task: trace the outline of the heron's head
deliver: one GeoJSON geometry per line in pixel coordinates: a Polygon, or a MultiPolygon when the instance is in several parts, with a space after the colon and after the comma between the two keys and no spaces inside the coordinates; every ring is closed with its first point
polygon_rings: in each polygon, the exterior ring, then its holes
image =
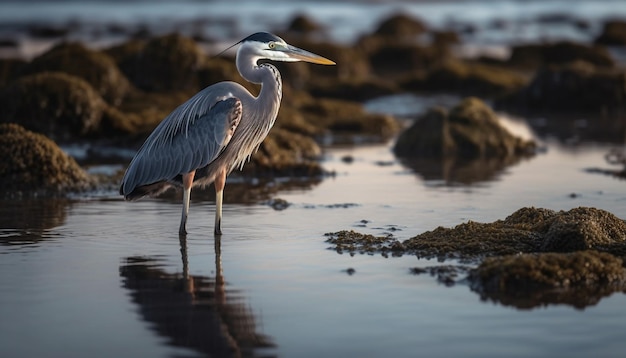
{"type": "Polygon", "coordinates": [[[249,36],[242,40],[240,50],[248,51],[260,59],[265,59],[277,61],[290,62],[304,61],[317,64],[330,65],[335,65],[335,62],[323,57],[307,51],[288,44],[278,36],[265,32],[259,32],[249,36]]]}

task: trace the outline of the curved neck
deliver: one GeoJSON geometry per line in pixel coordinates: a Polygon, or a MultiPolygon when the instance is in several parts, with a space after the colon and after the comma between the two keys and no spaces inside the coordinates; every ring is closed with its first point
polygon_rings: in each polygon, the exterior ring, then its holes
{"type": "Polygon", "coordinates": [[[256,99],[269,99],[273,97],[279,101],[282,97],[282,82],[280,74],[276,67],[268,63],[266,63],[259,65],[257,63],[259,57],[252,53],[252,51],[244,46],[241,46],[237,52],[236,61],[236,65],[239,72],[244,79],[252,83],[261,84],[261,91],[256,99]]]}

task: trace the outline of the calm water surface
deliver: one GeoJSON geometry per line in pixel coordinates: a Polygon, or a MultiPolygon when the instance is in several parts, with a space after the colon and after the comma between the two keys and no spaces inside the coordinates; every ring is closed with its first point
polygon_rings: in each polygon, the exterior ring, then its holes
{"type": "Polygon", "coordinates": [[[387,145],[328,150],[325,167],[337,174],[307,189],[284,190],[270,196],[290,202],[288,209],[277,211],[262,201],[233,199],[224,206],[224,235],[217,246],[212,234],[213,203],[209,198],[192,201],[188,239],[180,241],[177,232],[181,205],[177,199],[152,199],[130,204],[113,195],[88,199],[2,202],[0,225],[0,355],[4,357],[165,356],[220,356],[236,350],[245,356],[321,357],[378,356],[411,357],[422,355],[436,357],[565,356],[620,356],[626,347],[622,338],[626,320],[626,296],[621,292],[603,297],[583,308],[550,304],[522,310],[514,305],[482,300],[463,283],[448,288],[427,275],[413,276],[409,268],[441,264],[413,257],[385,258],[379,255],[340,255],[329,249],[322,234],[347,228],[380,235],[391,231],[402,240],[440,225],[453,226],[468,220],[485,222],[503,218],[522,206],[545,207],[558,210],[591,205],[625,217],[626,183],[608,176],[585,172],[590,167],[608,168],[603,157],[609,146],[587,145],[575,149],[547,143],[547,152],[511,166],[478,183],[455,184],[455,178],[428,174],[430,179],[396,161],[387,145]]]}

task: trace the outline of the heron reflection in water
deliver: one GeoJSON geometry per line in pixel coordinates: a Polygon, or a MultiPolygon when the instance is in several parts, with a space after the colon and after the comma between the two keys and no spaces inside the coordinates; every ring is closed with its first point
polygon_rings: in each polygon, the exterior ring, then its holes
{"type": "Polygon", "coordinates": [[[145,141],[127,168],[119,190],[126,200],[136,200],[146,196],[155,196],[173,186],[183,188],[183,206],[179,232],[182,236],[187,233],[186,228],[192,186],[204,186],[214,183],[216,195],[214,235],[221,235],[223,192],[227,175],[235,168],[241,168],[267,136],[277,117],[282,96],[282,78],[276,67],[268,63],[257,64],[262,59],[287,62],[302,61],[333,66],[333,61],[290,45],[278,36],[263,31],[251,35],[234,45],[240,45],[236,57],[236,66],[244,80],[261,85],[260,93],[255,97],[240,84],[228,81],[215,84],[204,89],[177,108],[162,121],[145,141]]]}

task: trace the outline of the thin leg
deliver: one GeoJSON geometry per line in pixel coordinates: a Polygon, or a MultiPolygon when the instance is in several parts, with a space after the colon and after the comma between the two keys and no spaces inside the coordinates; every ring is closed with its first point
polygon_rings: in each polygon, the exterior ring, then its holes
{"type": "Polygon", "coordinates": [[[222,235],[221,229],[222,213],[223,191],[225,186],[226,176],[226,170],[224,169],[219,173],[218,173],[215,179],[214,183],[216,194],[215,224],[214,229],[214,235],[222,235]]]}
{"type": "Polygon", "coordinates": [[[191,172],[183,175],[183,206],[180,226],[179,231],[179,235],[187,235],[186,226],[189,210],[190,195],[194,177],[195,175],[195,171],[191,172]]]}

